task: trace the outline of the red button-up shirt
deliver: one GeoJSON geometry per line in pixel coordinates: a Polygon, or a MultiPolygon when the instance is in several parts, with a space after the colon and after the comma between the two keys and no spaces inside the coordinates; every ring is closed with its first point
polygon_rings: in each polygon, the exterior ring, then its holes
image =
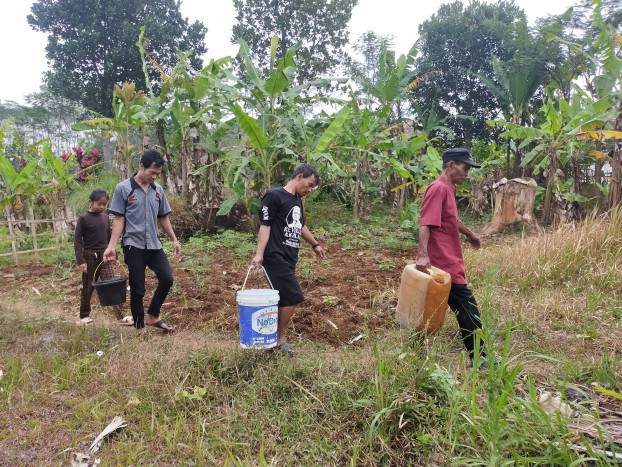
{"type": "Polygon", "coordinates": [[[441,176],[429,185],[423,197],[420,214],[420,226],[430,226],[430,236],[428,244],[428,255],[432,265],[443,270],[451,275],[452,282],[458,284],[466,284],[465,268],[459,230],[459,222],[456,199],[456,187],[441,176]]]}

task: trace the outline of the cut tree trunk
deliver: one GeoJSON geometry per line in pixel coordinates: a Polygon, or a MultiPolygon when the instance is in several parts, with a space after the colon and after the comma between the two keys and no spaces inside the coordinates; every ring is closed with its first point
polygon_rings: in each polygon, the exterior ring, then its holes
{"type": "Polygon", "coordinates": [[[483,235],[489,235],[495,232],[502,232],[516,221],[523,222],[533,225],[536,223],[533,211],[537,185],[534,179],[528,178],[520,178],[509,180],[503,178],[501,181],[493,185],[493,190],[495,194],[495,209],[491,223],[483,230],[483,235]]]}

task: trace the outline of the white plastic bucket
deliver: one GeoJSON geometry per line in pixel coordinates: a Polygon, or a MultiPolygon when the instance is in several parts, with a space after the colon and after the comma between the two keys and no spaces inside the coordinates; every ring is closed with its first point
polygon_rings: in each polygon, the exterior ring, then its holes
{"type": "Polygon", "coordinates": [[[240,344],[242,348],[259,349],[268,349],[276,346],[277,342],[279,291],[272,289],[253,289],[243,290],[247,280],[245,280],[242,290],[238,291],[236,299],[238,304],[240,337],[240,344]]]}

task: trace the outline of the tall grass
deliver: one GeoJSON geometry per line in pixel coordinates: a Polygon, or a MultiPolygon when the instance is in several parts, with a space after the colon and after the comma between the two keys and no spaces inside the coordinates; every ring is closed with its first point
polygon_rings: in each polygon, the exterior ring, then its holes
{"type": "MultiPolygon", "coordinates": [[[[494,285],[489,303],[493,307],[490,318],[494,326],[502,327],[513,321],[512,340],[521,351],[537,352],[552,355],[566,362],[563,366],[559,364],[542,365],[537,371],[542,375],[555,371],[571,371],[577,375],[582,373],[581,382],[597,382],[604,355],[611,361],[616,361],[617,349],[622,348],[622,301],[620,293],[622,289],[622,210],[617,209],[606,215],[592,215],[580,223],[564,225],[551,232],[545,232],[513,242],[488,247],[478,251],[468,250],[465,254],[468,278],[477,289],[486,288],[487,274],[494,270],[494,285]]],[[[622,381],[622,367],[608,365],[618,381],[622,381]]],[[[612,388],[621,389],[620,383],[612,382],[612,388]]]]}
{"type": "Polygon", "coordinates": [[[89,209],[89,203],[88,203],[91,192],[96,189],[102,189],[106,191],[111,199],[114,193],[114,189],[119,181],[123,180],[114,173],[108,173],[110,174],[99,175],[97,179],[80,182],[75,189],[71,191],[67,199],[68,205],[75,211],[77,215],[80,215],[89,209]]]}
{"type": "Polygon", "coordinates": [[[593,289],[603,292],[618,292],[622,285],[622,209],[616,209],[605,215],[593,214],[583,221],[576,224],[565,224],[552,232],[543,232],[538,235],[524,238],[520,241],[484,249],[477,253],[467,252],[467,260],[470,275],[481,281],[492,263],[498,268],[499,281],[514,284],[522,293],[532,288],[566,286],[580,292],[593,289]]]}
{"type": "MultiPolygon", "coordinates": [[[[608,434],[599,423],[599,414],[586,407],[602,439],[588,439],[562,411],[546,412],[539,400],[544,389],[562,394],[567,387],[595,381],[602,387],[617,391],[622,380],[620,327],[611,316],[618,305],[612,296],[621,279],[615,274],[620,256],[620,214],[616,211],[609,220],[594,217],[579,225],[466,254],[467,272],[474,285],[484,322],[483,340],[488,355],[497,355],[501,365],[475,371],[467,369],[455,322],[450,314],[441,333],[425,343],[430,355],[446,355],[443,359],[430,358],[398,327],[353,345],[328,350],[309,342],[299,344],[296,358],[240,350],[233,337],[209,331],[182,331],[166,337],[150,332],[138,336],[132,329],[99,327],[77,328],[61,319],[46,317],[34,319],[22,316],[14,301],[0,301],[0,435],[0,465],[67,464],[70,449],[82,452],[116,414],[128,420],[128,427],[104,443],[99,455],[107,465],[509,465],[567,465],[590,461],[605,466],[610,460],[592,449],[591,445],[606,442],[608,434]],[[569,446],[578,444],[589,450],[586,458],[569,446]]],[[[187,250],[205,251],[213,242],[241,244],[242,237],[228,234],[202,241],[198,237],[189,242],[187,250]]]]}

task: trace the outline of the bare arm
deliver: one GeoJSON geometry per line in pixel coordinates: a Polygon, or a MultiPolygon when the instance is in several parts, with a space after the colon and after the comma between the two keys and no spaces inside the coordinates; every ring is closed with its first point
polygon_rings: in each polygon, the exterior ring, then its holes
{"type": "Polygon", "coordinates": [[[313,249],[316,255],[316,257],[319,261],[325,257],[325,253],[323,249],[315,239],[306,225],[302,229],[301,234],[303,239],[307,242],[312,245],[319,245],[314,248],[313,249]]]}
{"type": "Polygon", "coordinates": [[[125,217],[123,216],[115,215],[113,222],[112,229],[111,237],[107,248],[104,254],[104,261],[107,262],[112,261],[116,259],[116,248],[117,244],[123,233],[125,221],[125,217]]]}
{"type": "Polygon", "coordinates": [[[176,237],[171,224],[170,218],[168,215],[163,217],[158,218],[161,227],[171,241],[173,241],[174,255],[178,259],[181,255],[181,246],[176,237]]]}
{"type": "Polygon", "coordinates": [[[477,250],[481,247],[481,240],[479,236],[474,233],[469,229],[459,220],[459,232],[463,234],[467,239],[473,248],[477,250]]]}
{"type": "Polygon", "coordinates": [[[271,230],[271,226],[265,225],[261,225],[258,233],[257,244],[257,250],[255,258],[252,260],[252,264],[256,269],[260,269],[262,265],[264,253],[269,239],[271,230]]]}
{"type": "Polygon", "coordinates": [[[430,235],[430,227],[426,225],[422,225],[419,229],[419,257],[416,263],[416,269],[422,272],[427,273],[431,265],[430,260],[428,254],[428,246],[430,235]]]}
{"type": "Polygon", "coordinates": [[[87,268],[86,261],[83,254],[84,245],[82,232],[83,228],[83,219],[81,216],[76,224],[74,239],[74,246],[76,261],[79,267],[79,270],[85,273],[87,272],[87,268]]]}

